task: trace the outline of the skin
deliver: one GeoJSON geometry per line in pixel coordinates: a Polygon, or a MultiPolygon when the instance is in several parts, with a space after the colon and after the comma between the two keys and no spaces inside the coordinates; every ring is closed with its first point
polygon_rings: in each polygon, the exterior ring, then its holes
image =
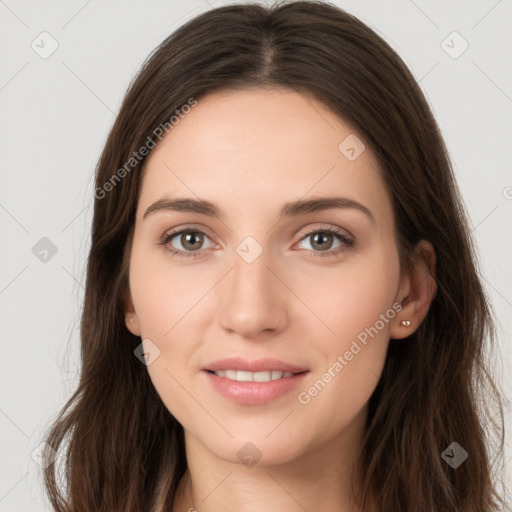
{"type": "Polygon", "coordinates": [[[286,89],[215,92],[200,100],[151,153],[146,161],[131,253],[126,311],[126,327],[143,340],[150,353],[156,345],[161,353],[146,369],[164,404],[184,428],[189,469],[180,484],[173,510],[224,511],[226,502],[236,511],[279,510],[352,511],[350,479],[364,432],[368,401],[381,375],[390,338],[404,338],[414,332],[424,318],[437,289],[430,275],[435,265],[434,249],[424,240],[417,245],[417,264],[407,271],[400,269],[391,200],[369,146],[352,162],[337,147],[354,129],[317,101],[286,89]],[[201,369],[208,363],[234,354],[250,359],[272,357],[310,369],[302,386],[259,406],[234,403],[213,389],[201,369]],[[395,302],[403,307],[308,404],[299,403],[298,394],[310,388],[365,329],[374,324],[395,302]],[[371,211],[374,220],[354,208],[332,209],[280,219],[278,214],[284,202],[337,195],[359,201],[371,211]],[[148,207],[165,196],[207,199],[223,210],[227,216],[221,220],[196,213],[160,211],[142,218],[148,207]],[[202,255],[196,258],[172,256],[168,248],[192,252],[184,236],[178,234],[165,247],[156,242],[172,228],[202,229],[207,236],[194,242],[202,255]],[[311,229],[333,227],[352,235],[356,243],[350,249],[334,236],[315,246],[311,229]],[[251,264],[240,257],[235,248],[250,235],[264,251],[251,264]],[[262,453],[256,465],[247,467],[236,454],[249,441],[262,453]],[[322,248],[338,251],[338,255],[321,257],[322,248]],[[400,325],[401,320],[410,320],[410,326],[400,325]]]}

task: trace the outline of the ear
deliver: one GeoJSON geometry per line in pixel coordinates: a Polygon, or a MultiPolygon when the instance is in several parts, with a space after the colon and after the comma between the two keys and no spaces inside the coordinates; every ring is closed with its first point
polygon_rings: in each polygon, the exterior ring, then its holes
{"type": "Polygon", "coordinates": [[[426,316],[431,304],[437,293],[437,286],[435,278],[436,255],[433,247],[431,243],[425,240],[420,240],[414,249],[413,261],[410,268],[402,278],[396,300],[402,305],[402,310],[394,317],[390,330],[390,338],[395,339],[401,339],[410,335],[415,332],[426,316]],[[406,321],[411,322],[407,325],[403,325],[401,321],[406,321]]]}
{"type": "Polygon", "coordinates": [[[137,336],[141,336],[141,333],[138,318],[134,308],[133,303],[129,289],[125,289],[123,293],[123,300],[125,315],[125,323],[128,330],[133,334],[137,336]]]}

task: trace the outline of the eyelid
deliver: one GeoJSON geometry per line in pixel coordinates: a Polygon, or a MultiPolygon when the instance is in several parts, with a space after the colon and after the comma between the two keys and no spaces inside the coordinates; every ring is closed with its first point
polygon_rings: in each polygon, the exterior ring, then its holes
{"type": "Polygon", "coordinates": [[[184,224],[171,228],[167,230],[163,233],[162,237],[178,234],[184,231],[196,231],[202,233],[211,239],[216,237],[212,235],[212,230],[201,224],[184,224]]]}
{"type": "Polygon", "coordinates": [[[324,231],[332,232],[340,234],[346,234],[346,236],[355,240],[355,236],[348,230],[339,226],[324,223],[320,223],[320,224],[308,229],[302,233],[302,237],[306,236],[313,233],[320,231],[324,231]]]}

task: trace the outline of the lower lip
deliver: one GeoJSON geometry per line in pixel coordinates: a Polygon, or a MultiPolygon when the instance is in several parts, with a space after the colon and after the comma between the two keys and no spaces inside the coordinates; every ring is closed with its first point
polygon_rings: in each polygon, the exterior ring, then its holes
{"type": "Polygon", "coordinates": [[[267,403],[283,395],[298,386],[308,372],[305,372],[288,377],[264,382],[241,382],[218,376],[213,373],[204,371],[214,389],[224,396],[239,404],[256,405],[267,403]]]}

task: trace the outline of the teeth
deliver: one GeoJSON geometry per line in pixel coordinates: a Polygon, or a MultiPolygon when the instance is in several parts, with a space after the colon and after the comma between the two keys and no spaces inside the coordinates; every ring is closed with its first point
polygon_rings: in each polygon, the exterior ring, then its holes
{"type": "Polygon", "coordinates": [[[247,371],[225,370],[222,370],[213,372],[218,376],[241,382],[268,382],[272,380],[276,380],[293,376],[293,372],[284,372],[276,370],[268,371],[251,372],[247,371]]]}

